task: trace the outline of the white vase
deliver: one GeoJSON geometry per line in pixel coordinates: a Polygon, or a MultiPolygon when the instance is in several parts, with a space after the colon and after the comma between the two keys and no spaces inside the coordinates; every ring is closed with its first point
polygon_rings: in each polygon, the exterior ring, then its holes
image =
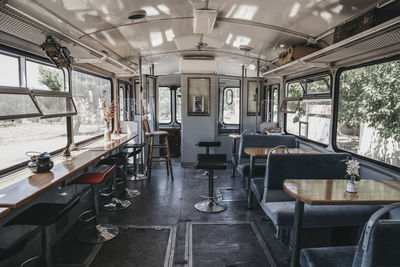
{"type": "Polygon", "coordinates": [[[106,127],[105,126],[104,133],[104,141],[108,142],[111,141],[111,134],[110,130],[106,127]]]}
{"type": "Polygon", "coordinates": [[[358,190],[358,181],[350,180],[347,182],[346,191],[352,193],[356,193],[358,190]]]}

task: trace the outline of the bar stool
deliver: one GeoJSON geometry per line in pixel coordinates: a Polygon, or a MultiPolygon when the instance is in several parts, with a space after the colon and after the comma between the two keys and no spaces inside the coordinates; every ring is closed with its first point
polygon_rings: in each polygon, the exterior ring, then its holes
{"type": "Polygon", "coordinates": [[[118,170],[122,177],[117,177],[116,172],[113,173],[113,177],[112,196],[111,202],[104,204],[103,208],[109,211],[122,210],[128,208],[132,203],[128,200],[118,199],[118,192],[117,188],[118,182],[120,179],[124,185],[124,190],[128,189],[127,188],[126,177],[126,169],[125,165],[128,158],[129,154],[125,152],[121,152],[117,154],[112,155],[107,158],[100,160],[97,166],[105,165],[110,167],[115,166],[117,170],[118,170]]]}
{"type": "Polygon", "coordinates": [[[90,185],[93,195],[93,200],[95,216],[84,220],[83,217],[93,210],[86,211],[80,215],[79,219],[84,221],[89,222],[95,219],[95,227],[91,226],[84,228],[79,232],[78,236],[78,240],[84,243],[90,243],[95,244],[104,242],[108,241],[112,239],[118,235],[119,231],[118,227],[110,224],[98,224],[99,212],[99,192],[98,188],[101,183],[116,169],[116,165],[110,166],[103,165],[96,168],[96,172],[91,173],[87,173],[82,175],[73,181],[74,184],[83,184],[90,185]]]}
{"type": "Polygon", "coordinates": [[[150,128],[148,121],[148,117],[143,115],[142,119],[145,127],[145,135],[149,137],[150,139],[150,145],[148,153],[147,166],[147,175],[149,182],[150,180],[151,174],[151,170],[152,162],[166,162],[167,174],[168,177],[170,171],[171,175],[171,180],[173,180],[173,172],[169,147],[168,138],[168,132],[164,131],[151,131],[150,128]],[[153,157],[153,149],[155,148],[159,148],[161,153],[161,149],[164,149],[166,152],[164,156],[165,157],[153,157]],[[164,144],[155,144],[154,139],[156,136],[160,137],[164,137],[164,144]]]}
{"type": "Polygon", "coordinates": [[[214,196],[214,183],[213,174],[214,170],[226,170],[226,154],[198,154],[197,162],[195,168],[198,169],[208,169],[208,177],[209,189],[208,196],[199,195],[202,197],[207,199],[196,203],[195,207],[198,211],[210,213],[215,213],[223,211],[228,207],[226,205],[215,200],[218,198],[214,196]]]}
{"type": "MultiPolygon", "coordinates": [[[[219,147],[221,146],[221,142],[217,141],[216,142],[212,141],[210,142],[200,142],[196,144],[196,146],[201,147],[205,147],[206,149],[206,154],[210,154],[210,147],[219,147]]],[[[194,177],[200,179],[204,179],[208,177],[208,171],[203,171],[203,173],[198,174],[194,177]]],[[[213,177],[214,179],[218,178],[218,176],[214,175],[213,177]]],[[[199,171],[201,171],[200,169],[199,171]]]]}
{"type": "MultiPolygon", "coordinates": [[[[130,148],[134,149],[132,153],[131,151],[128,158],[133,157],[133,176],[127,177],[127,180],[132,181],[136,181],[143,180],[147,179],[147,176],[143,174],[138,174],[137,171],[137,166],[136,155],[138,155],[142,150],[146,143],[142,143],[138,144],[126,144],[124,148],[129,150],[130,148]]],[[[129,167],[128,169],[128,173],[130,173],[129,171],[129,167]]]]}
{"type": "Polygon", "coordinates": [[[27,209],[5,224],[5,226],[14,225],[36,225],[41,227],[41,239],[42,255],[34,257],[25,261],[21,266],[25,266],[31,263],[35,266],[41,266],[52,267],[52,257],[51,234],[51,226],[58,222],[62,218],[67,215],[70,210],[77,205],[80,199],[81,195],[76,195],[69,201],[65,204],[53,203],[41,203],[35,204],[27,209]]]}

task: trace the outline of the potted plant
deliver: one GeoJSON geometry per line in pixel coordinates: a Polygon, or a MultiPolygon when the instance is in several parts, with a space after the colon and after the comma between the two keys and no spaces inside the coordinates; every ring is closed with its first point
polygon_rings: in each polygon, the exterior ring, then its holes
{"type": "Polygon", "coordinates": [[[359,170],[360,168],[359,162],[356,160],[346,159],[346,164],[347,166],[345,178],[348,179],[347,185],[346,187],[346,191],[352,193],[356,193],[358,190],[358,184],[360,180],[359,170]]]}

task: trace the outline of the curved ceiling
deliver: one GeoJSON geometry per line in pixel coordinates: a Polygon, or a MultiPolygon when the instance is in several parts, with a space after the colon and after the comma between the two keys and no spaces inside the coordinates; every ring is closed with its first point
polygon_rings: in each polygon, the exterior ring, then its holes
{"type": "Polygon", "coordinates": [[[330,44],[329,38],[319,40],[324,34],[335,26],[369,8],[378,1],[370,0],[250,0],[246,1],[240,0],[134,0],[17,0],[10,4],[30,15],[98,49],[107,51],[110,55],[121,61],[134,63],[139,58],[143,58],[146,64],[155,64],[155,74],[169,74],[178,72],[178,62],[177,57],[189,54],[212,54],[219,60],[220,72],[224,74],[240,74],[241,64],[247,66],[251,75],[257,60],[260,60],[262,65],[276,59],[279,53],[289,45],[319,41],[318,45],[325,46],[330,44]],[[193,29],[193,9],[214,9],[218,11],[217,21],[211,34],[194,34],[193,29]],[[147,17],[141,20],[132,21],[127,18],[132,12],[146,9],[147,17]],[[242,44],[252,47],[251,52],[242,52],[238,47],[242,44]],[[199,51],[196,46],[200,41],[207,43],[207,47],[199,51]]]}

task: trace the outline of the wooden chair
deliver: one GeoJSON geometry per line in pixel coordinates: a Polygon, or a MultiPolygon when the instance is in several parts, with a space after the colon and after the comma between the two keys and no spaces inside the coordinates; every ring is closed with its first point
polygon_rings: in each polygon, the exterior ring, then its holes
{"type": "Polygon", "coordinates": [[[152,162],[166,162],[167,175],[171,174],[171,178],[173,181],[173,172],[169,147],[168,138],[168,132],[164,131],[151,131],[148,121],[148,116],[143,116],[142,118],[145,130],[145,135],[150,138],[148,154],[147,163],[147,170],[146,174],[148,177],[148,179],[150,182],[152,162]],[[156,136],[161,137],[159,136],[164,136],[164,144],[157,143],[157,145],[154,140],[156,136]],[[160,149],[160,157],[153,157],[153,151],[154,147],[160,149]],[[161,150],[164,150],[164,154],[165,155],[161,156],[161,150]]]}

